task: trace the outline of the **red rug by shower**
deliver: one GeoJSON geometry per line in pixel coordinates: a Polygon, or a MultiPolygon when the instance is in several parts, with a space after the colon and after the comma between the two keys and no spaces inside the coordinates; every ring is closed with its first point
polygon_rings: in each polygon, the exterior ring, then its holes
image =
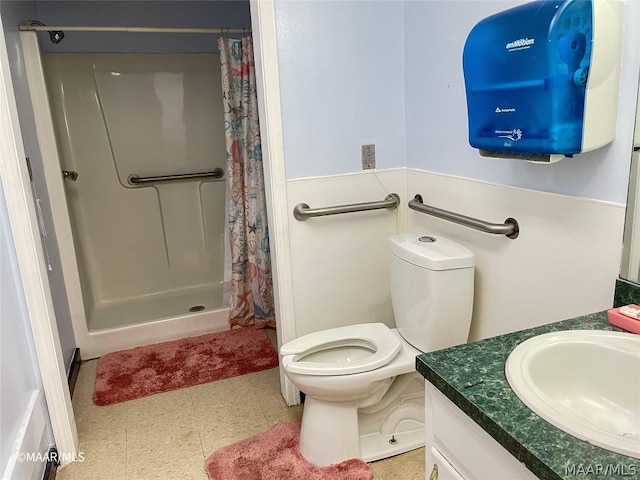
{"type": "Polygon", "coordinates": [[[154,394],[272,368],[278,365],[278,356],[264,330],[247,327],[222,332],[140,347],[108,354],[100,358],[98,363],[93,400],[96,405],[106,405],[134,399],[154,394]]]}
{"type": "Polygon", "coordinates": [[[298,451],[300,422],[281,422],[260,434],[223,448],[210,455],[205,462],[205,468],[210,480],[370,480],[374,477],[372,468],[360,459],[350,459],[340,463],[320,468],[306,461],[298,451]]]}

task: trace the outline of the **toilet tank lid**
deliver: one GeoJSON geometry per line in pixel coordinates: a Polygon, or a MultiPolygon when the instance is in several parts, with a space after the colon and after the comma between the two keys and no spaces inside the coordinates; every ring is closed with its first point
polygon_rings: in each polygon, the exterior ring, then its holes
{"type": "Polygon", "coordinates": [[[389,237],[390,251],[401,259],[420,267],[432,270],[448,270],[472,267],[476,264],[474,254],[467,248],[445,237],[433,234],[425,234],[407,233],[389,237]]]}

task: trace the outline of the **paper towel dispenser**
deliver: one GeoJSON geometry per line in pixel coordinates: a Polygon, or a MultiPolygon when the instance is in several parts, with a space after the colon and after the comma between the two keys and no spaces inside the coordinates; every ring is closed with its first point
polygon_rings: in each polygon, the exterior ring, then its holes
{"type": "Polygon", "coordinates": [[[464,47],[463,64],[467,101],[470,144],[486,156],[548,162],[599,148],[611,142],[615,136],[620,59],[622,6],[619,0],[538,0],[498,13],[479,22],[469,34],[464,47]]]}

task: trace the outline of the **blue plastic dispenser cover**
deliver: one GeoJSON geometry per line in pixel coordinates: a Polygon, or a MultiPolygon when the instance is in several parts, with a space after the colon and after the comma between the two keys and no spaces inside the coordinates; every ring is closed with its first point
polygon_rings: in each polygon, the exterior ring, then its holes
{"type": "Polygon", "coordinates": [[[463,54],[463,65],[467,99],[470,143],[473,147],[494,152],[508,152],[530,154],[557,154],[572,155],[581,151],[582,143],[585,96],[592,46],[592,0],[539,0],[496,14],[481,21],[472,30],[467,39],[463,54]]]}

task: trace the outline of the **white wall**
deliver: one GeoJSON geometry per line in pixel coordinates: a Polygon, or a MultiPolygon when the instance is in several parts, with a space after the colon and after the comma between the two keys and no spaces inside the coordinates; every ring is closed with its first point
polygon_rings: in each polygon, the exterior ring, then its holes
{"type": "Polygon", "coordinates": [[[10,228],[2,186],[0,184],[0,429],[2,436],[0,443],[0,477],[4,479],[17,479],[22,480],[41,478],[45,466],[43,462],[16,462],[15,455],[18,451],[43,454],[53,442],[33,342],[10,228]]]}
{"type": "MultiPolygon", "coordinates": [[[[388,192],[402,193],[404,189],[404,85],[403,4],[396,1],[279,1],[275,3],[284,145],[289,210],[302,201],[314,208],[340,204],[382,200],[388,192]],[[361,173],[361,144],[375,143],[377,167],[381,169],[402,168],[379,173],[382,184],[370,172],[361,173]]],[[[399,231],[399,212],[377,211],[297,221],[290,217],[290,236],[296,331],[297,336],[325,328],[364,322],[381,321],[393,326],[386,271],[387,237],[399,231]]]]}
{"type": "Polygon", "coordinates": [[[296,329],[297,336],[323,329],[365,322],[380,322],[395,326],[390,302],[388,272],[388,236],[406,231],[422,235],[438,234],[446,236],[468,247],[476,254],[474,306],[470,340],[476,340],[610,308],[619,267],[625,210],[622,204],[491,183],[485,181],[429,172],[424,170],[397,168],[378,172],[378,179],[368,172],[288,180],[287,185],[289,212],[299,203],[308,203],[312,208],[383,199],[388,192],[399,192],[403,203],[400,209],[392,213],[383,210],[290,221],[290,235],[296,329]],[[406,203],[416,192],[423,195],[425,203],[499,224],[509,217],[516,218],[520,225],[520,236],[516,239],[483,233],[408,209],[406,203]]]}
{"type": "Polygon", "coordinates": [[[487,16],[526,2],[510,0],[482,0],[478,1],[439,0],[435,1],[405,1],[405,75],[407,166],[503,184],[625,204],[628,183],[635,102],[628,100],[637,96],[638,66],[640,54],[640,35],[636,26],[640,23],[640,4],[634,0],[625,2],[623,35],[624,39],[617,134],[616,140],[604,148],[550,165],[538,165],[516,160],[499,160],[480,157],[468,144],[466,101],[462,68],[462,50],[468,33],[475,24],[487,16]]]}
{"type": "Polygon", "coordinates": [[[403,69],[404,61],[403,38],[403,3],[398,1],[302,1],[276,1],[276,16],[280,82],[287,178],[340,174],[360,170],[360,148],[363,143],[375,143],[377,167],[381,169],[404,166],[404,102],[403,69]]]}
{"type": "MultiPolygon", "coordinates": [[[[395,326],[391,306],[387,269],[388,247],[388,237],[402,231],[403,208],[391,211],[381,210],[314,218],[301,222],[294,220],[290,223],[291,258],[294,280],[294,301],[297,336],[323,329],[367,322],[382,322],[391,327],[395,326]]],[[[404,167],[379,172],[377,177],[371,172],[288,180],[287,193],[290,212],[299,203],[306,203],[313,208],[335,205],[383,200],[389,193],[397,193],[401,195],[404,190],[404,167]]]]}
{"type": "Polygon", "coordinates": [[[614,284],[619,272],[626,198],[628,185],[640,56],[640,3],[632,1],[625,4],[621,77],[616,139],[607,147],[550,165],[538,165],[520,161],[482,158],[468,144],[465,94],[461,58],[466,35],[476,23],[487,16],[523,2],[457,1],[405,2],[405,45],[407,61],[405,72],[407,107],[407,196],[422,193],[425,203],[466,215],[498,223],[509,217],[517,218],[521,227],[521,235],[516,241],[484,234],[415,213],[409,214],[408,230],[443,232],[456,238],[477,254],[477,266],[474,313],[470,339],[478,339],[608,308],[612,305],[614,284]],[[436,54],[438,48],[444,48],[445,54],[436,54]],[[551,192],[564,195],[550,195],[542,192],[551,192]]]}
{"type": "Polygon", "coordinates": [[[517,240],[501,235],[490,235],[410,210],[407,219],[407,230],[424,234],[442,234],[466,246],[476,254],[474,305],[470,340],[476,340],[611,308],[616,278],[618,277],[625,210],[620,204],[489,183],[484,181],[409,169],[407,173],[407,192],[423,194],[424,203],[496,223],[501,223],[509,217],[515,218],[521,228],[517,240]]]}
{"type": "MultiPolygon", "coordinates": [[[[299,201],[318,207],[383,198],[381,186],[360,170],[359,147],[363,138],[377,136],[395,146],[391,158],[383,147],[378,168],[406,167],[404,181],[397,178],[398,171],[380,171],[382,182],[399,189],[404,208],[399,212],[399,230],[444,232],[478,253],[475,311],[471,335],[472,340],[610,307],[619,266],[629,167],[634,104],[624,100],[637,87],[640,52],[638,25],[640,5],[629,0],[625,6],[624,48],[616,142],[603,149],[549,166],[482,158],[468,145],[465,97],[462,70],[462,46],[472,26],[486,16],[525,2],[496,0],[439,0],[394,2],[276,2],[286,169],[290,209],[299,201]],[[430,204],[498,223],[512,215],[521,223],[522,235],[516,240],[489,235],[406,210],[406,202],[420,192],[430,204]]],[[[290,216],[292,273],[294,278],[296,335],[343,324],[373,321],[392,323],[387,292],[386,239],[394,228],[371,211],[356,219],[347,215],[297,222],[290,216]]]]}
{"type": "Polygon", "coordinates": [[[0,2],[0,8],[15,95],[23,141],[26,155],[30,158],[33,172],[33,187],[39,199],[42,218],[47,234],[43,241],[46,246],[50,268],[49,273],[50,286],[56,315],[56,319],[66,370],[69,371],[76,345],[71,320],[71,316],[66,299],[66,291],[60,263],[60,258],[51,213],[41,156],[37,137],[24,65],[18,28],[18,24],[36,15],[36,7],[35,2],[25,1],[13,1],[9,2],[0,2]]]}

